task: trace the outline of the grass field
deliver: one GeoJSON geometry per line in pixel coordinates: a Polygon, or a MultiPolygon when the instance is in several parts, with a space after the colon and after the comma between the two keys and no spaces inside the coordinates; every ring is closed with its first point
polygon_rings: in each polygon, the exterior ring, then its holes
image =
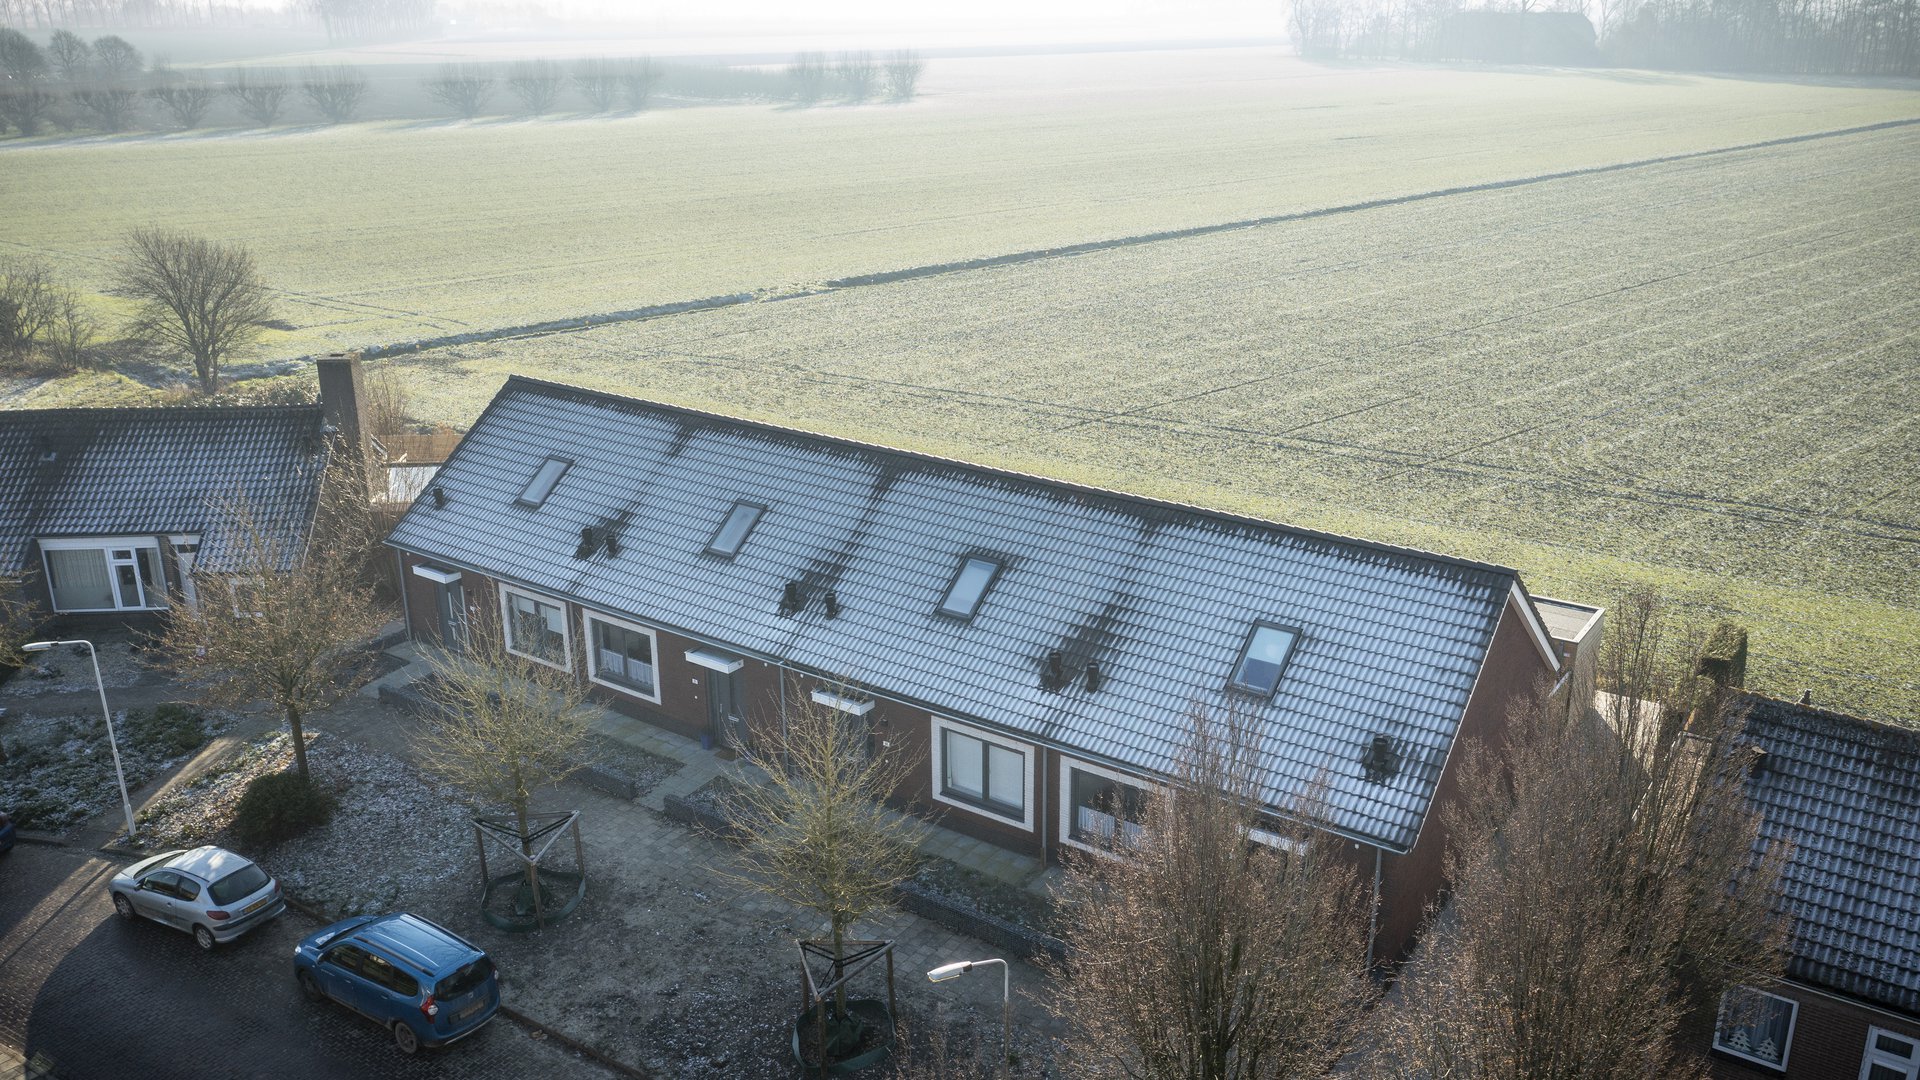
{"type": "MultiPolygon", "coordinates": [[[[0,248],[40,254],[96,289],[121,229],[151,220],[250,244],[281,291],[290,329],[265,344],[263,358],[472,332],[720,295],[781,299],[579,331],[439,348],[401,357],[420,419],[464,424],[515,370],[1508,563],[1538,592],[1606,603],[1625,582],[1661,586],[1701,618],[1732,616],[1752,626],[1757,686],[1920,724],[1920,507],[1910,480],[1920,466],[1920,127],[1827,138],[893,282],[825,289],[831,279],[1258,218],[1920,116],[1913,86],[1832,86],[1635,73],[1323,67],[1247,50],[938,61],[925,98],[906,107],[679,109],[622,120],[362,127],[243,135],[0,144],[0,248]]],[[[15,406],[141,401],[153,391],[120,375],[0,386],[0,403],[15,406]]]]}
{"type": "Polygon", "coordinates": [[[1920,722],[1920,505],[1911,482],[1920,465],[1920,129],[1907,128],[1502,190],[577,332],[436,350],[396,360],[438,419],[469,420],[509,371],[527,372],[1513,564],[1536,592],[1606,602],[1624,582],[1647,582],[1679,595],[1698,618],[1732,616],[1754,629],[1754,685],[1891,718],[1920,722]]]}
{"type": "Polygon", "coordinates": [[[43,254],[90,289],[105,286],[107,264],[127,227],[155,222],[249,245],[283,295],[282,317],[297,328],[266,343],[269,354],[290,355],[421,338],[733,293],[790,288],[830,278],[1211,223],[1920,115],[1920,91],[1638,73],[1319,66],[1255,49],[941,60],[929,67],[924,98],[910,104],[796,109],[755,106],[671,109],[626,119],[361,124],[337,129],[0,142],[0,249],[43,254]]]}

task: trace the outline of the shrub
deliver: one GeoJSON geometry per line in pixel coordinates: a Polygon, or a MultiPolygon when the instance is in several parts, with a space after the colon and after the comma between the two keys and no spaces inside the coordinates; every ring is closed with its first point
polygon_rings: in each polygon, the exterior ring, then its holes
{"type": "Polygon", "coordinates": [[[207,727],[203,716],[188,706],[167,702],[149,710],[130,711],[127,717],[128,735],[130,741],[159,756],[174,757],[196,750],[207,741],[207,727]]]}
{"type": "Polygon", "coordinates": [[[231,828],[236,839],[246,845],[268,845],[280,843],[330,819],[337,802],[334,795],[309,778],[291,771],[261,775],[249,783],[237,806],[231,828]]]}

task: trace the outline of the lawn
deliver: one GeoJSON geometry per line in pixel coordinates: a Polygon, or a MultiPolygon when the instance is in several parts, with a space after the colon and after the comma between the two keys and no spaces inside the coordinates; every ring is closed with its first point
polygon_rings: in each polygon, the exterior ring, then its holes
{"type": "Polygon", "coordinates": [[[759,105],[666,109],[630,118],[371,123],[330,128],[0,141],[0,250],[42,254],[86,289],[101,290],[124,230],[154,222],[250,246],[281,296],[281,316],[293,329],[274,333],[261,352],[275,357],[439,336],[727,294],[783,290],[838,277],[1226,221],[1920,115],[1920,91],[1642,73],[1311,65],[1266,49],[936,60],[928,69],[924,97],[912,103],[805,109],[759,105]]]}
{"type": "Polygon", "coordinates": [[[508,372],[525,372],[1512,564],[1536,592],[1606,603],[1623,583],[1651,583],[1683,599],[1694,617],[1735,617],[1754,630],[1754,685],[1884,717],[1920,722],[1920,509],[1910,479],[1920,468],[1920,218],[1913,195],[1920,129],[1906,128],[1499,190],[577,332],[429,351],[396,360],[435,419],[469,421],[508,372]]]}

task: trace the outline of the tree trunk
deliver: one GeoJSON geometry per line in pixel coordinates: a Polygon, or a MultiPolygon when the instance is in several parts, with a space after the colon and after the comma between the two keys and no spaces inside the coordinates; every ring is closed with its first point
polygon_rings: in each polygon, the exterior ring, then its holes
{"type": "Polygon", "coordinates": [[[530,795],[525,788],[521,766],[516,759],[513,768],[513,782],[515,793],[513,805],[523,858],[523,870],[530,888],[537,892],[540,886],[536,867],[531,860],[532,849],[528,819],[529,813],[530,795]]]}
{"type": "Polygon", "coordinates": [[[308,762],[300,709],[297,705],[287,704],[286,709],[287,722],[293,745],[296,771],[302,778],[309,778],[308,762]]]}
{"type": "MultiPolygon", "coordinates": [[[[845,926],[841,918],[836,915],[832,920],[832,929],[835,964],[832,972],[835,979],[839,980],[843,974],[845,926]]],[[[845,983],[841,982],[835,989],[834,1002],[834,1016],[845,1017],[847,1008],[845,983]]],[[[824,1058],[824,1046],[822,1052],[824,1058]]]]}

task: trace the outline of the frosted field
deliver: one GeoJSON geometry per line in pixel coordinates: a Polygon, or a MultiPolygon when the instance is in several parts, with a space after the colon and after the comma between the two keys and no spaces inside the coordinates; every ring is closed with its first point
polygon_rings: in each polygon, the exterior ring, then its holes
{"type": "Polygon", "coordinates": [[[128,226],[158,223],[249,245],[283,296],[281,317],[296,328],[269,341],[266,355],[293,356],[728,294],[792,288],[834,278],[1338,204],[1920,115],[1916,89],[1855,88],[1661,74],[1307,65],[1269,50],[1210,51],[936,60],[928,67],[925,96],[912,104],[794,109],[767,105],[668,109],[628,119],[387,123],[255,132],[99,138],[75,142],[0,140],[0,248],[42,254],[88,289],[104,287],[106,264],[128,226]]]}
{"type": "Polygon", "coordinates": [[[1920,464],[1920,129],[1908,128],[1566,180],[592,330],[437,350],[396,359],[436,419],[469,421],[509,371],[525,372],[1514,564],[1536,592],[1604,602],[1623,581],[1650,582],[1681,595],[1700,619],[1728,615],[1753,626],[1756,686],[1920,723],[1920,512],[1912,481],[1920,464]]]}

